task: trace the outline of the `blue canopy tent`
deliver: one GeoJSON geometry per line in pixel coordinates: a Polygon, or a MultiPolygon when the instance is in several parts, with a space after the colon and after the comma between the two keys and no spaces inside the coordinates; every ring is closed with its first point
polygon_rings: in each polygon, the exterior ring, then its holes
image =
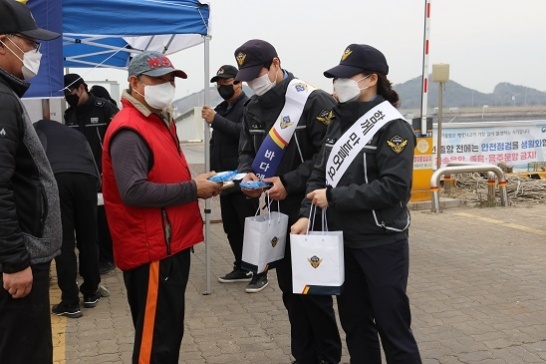
{"type": "MultiPolygon", "coordinates": [[[[32,80],[32,84],[25,97],[38,98],[63,97],[62,67],[94,68],[99,67],[125,69],[129,62],[131,54],[139,53],[146,50],[154,50],[167,54],[171,54],[202,43],[206,44],[210,34],[210,8],[206,0],[171,0],[167,1],[153,0],[95,0],[91,2],[84,0],[29,0],[27,4],[41,27],[62,33],[62,39],[44,43],[42,50],[43,55],[41,67],[37,77],[32,80]]],[[[205,70],[209,69],[205,62],[205,70]]]]}
{"type": "MultiPolygon", "coordinates": [[[[207,0],[61,0],[27,0],[39,26],[62,33],[62,38],[48,43],[43,50],[44,54],[38,78],[32,79],[32,84],[25,97],[36,98],[62,97],[64,84],[62,67],[92,68],[99,67],[126,69],[129,63],[131,55],[148,50],[158,51],[165,54],[171,54],[204,42],[204,88],[208,90],[209,82],[210,7],[207,0]]],[[[210,222],[210,201],[205,200],[206,280],[206,293],[210,292],[210,263],[208,237],[210,222]]],[[[209,149],[205,147],[205,170],[210,170],[209,149]]],[[[205,146],[209,145],[210,135],[209,128],[205,128],[205,146]]],[[[209,93],[205,92],[205,104],[209,103],[209,93]]]]}

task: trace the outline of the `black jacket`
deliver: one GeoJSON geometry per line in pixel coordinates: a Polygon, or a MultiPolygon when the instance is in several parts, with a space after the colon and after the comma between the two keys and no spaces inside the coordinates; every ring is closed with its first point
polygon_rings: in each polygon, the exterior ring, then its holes
{"type": "MultiPolygon", "coordinates": [[[[410,197],[412,182],[413,159],[415,143],[415,136],[410,124],[401,118],[389,122],[379,130],[352,162],[335,188],[328,187],[327,194],[329,205],[327,213],[330,230],[343,230],[345,246],[370,246],[390,243],[406,237],[410,222],[410,216],[407,206],[410,197]],[[393,142],[398,142],[402,139],[403,149],[393,147],[393,142]]],[[[353,125],[355,121],[372,108],[385,100],[379,95],[373,102],[353,102],[338,105],[334,110],[334,115],[326,136],[326,140],[308,183],[308,192],[325,187],[326,164],[333,146],[343,133],[353,125]]],[[[299,215],[309,217],[310,200],[304,199],[299,215]]]]}
{"type": "Polygon", "coordinates": [[[68,126],[76,129],[84,134],[91,148],[97,165],[100,171],[102,171],[102,142],[108,125],[115,114],[119,111],[110,101],[100,98],[98,98],[90,93],[88,100],[83,104],[78,106],[77,108],[71,107],[66,110],[64,115],[65,123],[68,126]]]}
{"type": "Polygon", "coordinates": [[[218,172],[237,169],[238,165],[238,148],[242,125],[244,104],[249,100],[244,92],[230,105],[225,101],[221,103],[215,108],[216,114],[211,125],[214,130],[210,142],[211,170],[218,172]]]}
{"type": "MultiPolygon", "coordinates": [[[[336,102],[330,95],[321,90],[316,90],[309,95],[295,132],[286,149],[275,176],[279,176],[288,194],[287,198],[281,202],[281,212],[291,215],[291,221],[297,216],[300,204],[306,189],[306,183],[310,175],[318,153],[322,145],[329,121],[330,113],[336,102]]],[[[257,152],[266,135],[273,126],[285,103],[285,96],[288,85],[295,77],[289,72],[287,77],[278,85],[260,97],[254,95],[245,106],[243,128],[239,145],[239,172],[252,172],[252,163],[257,152]]]]}
{"type": "Polygon", "coordinates": [[[0,272],[11,273],[21,271],[30,265],[48,262],[60,252],[61,238],[61,225],[59,201],[57,185],[45,153],[20,98],[30,85],[0,68],[0,272]]]}
{"type": "Polygon", "coordinates": [[[44,148],[54,174],[65,173],[80,173],[90,175],[97,179],[97,187],[99,187],[100,175],[88,142],[83,134],[58,122],[50,120],[41,120],[33,124],[44,148]]]}

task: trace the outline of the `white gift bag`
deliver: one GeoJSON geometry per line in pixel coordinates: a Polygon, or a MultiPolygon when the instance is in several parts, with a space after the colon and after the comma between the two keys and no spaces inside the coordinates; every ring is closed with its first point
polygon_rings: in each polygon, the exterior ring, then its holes
{"type": "MultiPolygon", "coordinates": [[[[325,209],[323,209],[323,231],[309,231],[309,226],[307,235],[301,234],[290,234],[293,294],[301,294],[339,295],[342,291],[345,278],[344,262],[343,231],[328,231],[326,220],[325,209]]],[[[310,222],[314,220],[314,205],[311,209],[310,222]]]]}
{"type": "Polygon", "coordinates": [[[258,216],[259,209],[255,216],[245,218],[242,258],[241,268],[257,273],[260,273],[276,266],[280,260],[284,258],[288,220],[288,215],[275,211],[270,211],[270,203],[267,204],[268,212],[266,215],[258,216]]]}

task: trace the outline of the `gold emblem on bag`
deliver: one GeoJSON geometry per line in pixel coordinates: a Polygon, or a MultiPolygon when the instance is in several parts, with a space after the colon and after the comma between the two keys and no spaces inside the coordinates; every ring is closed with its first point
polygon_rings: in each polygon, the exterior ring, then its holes
{"type": "Polygon", "coordinates": [[[236,59],[240,67],[241,66],[244,64],[246,58],[246,54],[245,54],[241,52],[237,55],[236,59]]]}
{"type": "Polygon", "coordinates": [[[316,269],[317,268],[318,268],[321,263],[323,260],[323,259],[316,256],[316,255],[309,258],[308,259],[308,260],[312,267],[316,269]]]}
{"type": "Polygon", "coordinates": [[[279,239],[275,236],[271,241],[272,248],[273,246],[274,248],[277,244],[279,239]]]}

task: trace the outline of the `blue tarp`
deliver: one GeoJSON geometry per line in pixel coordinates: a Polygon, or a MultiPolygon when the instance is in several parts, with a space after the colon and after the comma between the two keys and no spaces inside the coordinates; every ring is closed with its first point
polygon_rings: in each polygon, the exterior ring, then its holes
{"type": "Polygon", "coordinates": [[[202,42],[200,37],[208,34],[210,8],[206,1],[194,0],[172,0],[166,1],[148,0],[29,0],[27,4],[31,9],[39,26],[62,33],[64,38],[51,42],[44,42],[42,63],[38,77],[32,79],[32,85],[25,97],[61,97],[63,67],[97,67],[126,68],[130,55],[144,50],[151,49],[170,54],[202,42]],[[200,38],[185,39],[186,35],[200,38]]]}
{"type": "MultiPolygon", "coordinates": [[[[59,38],[53,41],[43,41],[40,50],[42,54],[40,69],[37,76],[30,80],[31,86],[25,94],[25,98],[45,98],[63,96],[58,91],[64,87],[63,82],[63,50],[62,39],[59,38]]],[[[28,0],[27,5],[30,9],[38,25],[43,28],[62,34],[62,23],[61,19],[62,9],[62,0],[28,0]]]]}

